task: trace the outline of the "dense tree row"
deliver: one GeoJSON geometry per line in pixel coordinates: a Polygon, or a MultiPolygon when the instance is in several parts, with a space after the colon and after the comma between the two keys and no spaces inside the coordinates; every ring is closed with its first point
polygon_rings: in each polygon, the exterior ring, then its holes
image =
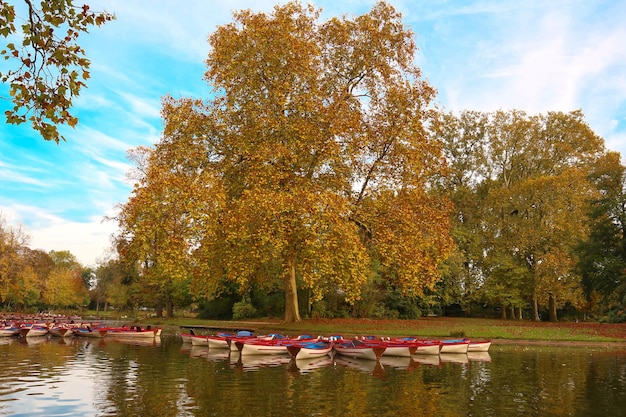
{"type": "Polygon", "coordinates": [[[484,113],[466,111],[459,115],[444,115],[439,135],[443,142],[450,169],[449,175],[442,181],[442,187],[455,204],[455,237],[458,252],[446,262],[451,269],[442,286],[442,292],[455,292],[458,302],[468,307],[473,301],[501,306],[502,317],[510,316],[521,318],[523,308],[532,307],[532,318],[539,320],[540,304],[548,310],[550,320],[557,320],[556,309],[569,305],[580,311],[590,311],[598,306],[590,305],[596,292],[608,297],[623,297],[613,291],[624,284],[625,259],[623,245],[624,170],[616,153],[605,151],[602,139],[592,132],[580,111],[531,116],[519,111],[484,113]],[[604,251],[619,252],[609,261],[604,255],[604,251]],[[614,281],[612,288],[602,288],[605,279],[614,281]]]}

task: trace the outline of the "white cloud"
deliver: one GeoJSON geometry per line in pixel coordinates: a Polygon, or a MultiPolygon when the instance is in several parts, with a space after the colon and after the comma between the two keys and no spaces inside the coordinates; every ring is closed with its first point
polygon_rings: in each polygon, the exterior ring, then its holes
{"type": "Polygon", "coordinates": [[[35,206],[15,205],[11,206],[0,206],[0,211],[12,225],[22,224],[26,226],[25,232],[30,236],[29,248],[43,250],[47,252],[54,250],[59,251],[68,250],[85,266],[95,266],[98,258],[102,256],[107,248],[104,244],[116,230],[116,223],[104,220],[104,216],[91,218],[88,222],[74,222],[53,214],[49,211],[35,206]]]}

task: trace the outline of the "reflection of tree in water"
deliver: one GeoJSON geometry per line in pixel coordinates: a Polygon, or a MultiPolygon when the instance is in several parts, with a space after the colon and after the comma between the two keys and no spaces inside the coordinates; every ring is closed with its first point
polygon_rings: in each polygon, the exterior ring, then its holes
{"type": "Polygon", "coordinates": [[[170,379],[181,380],[184,376],[185,364],[188,358],[178,353],[180,346],[176,343],[167,343],[163,342],[158,346],[143,345],[116,341],[103,343],[102,349],[94,350],[97,364],[94,369],[99,368],[102,372],[95,372],[93,377],[98,379],[98,384],[101,390],[98,395],[103,401],[95,403],[101,411],[115,416],[179,416],[181,410],[180,405],[186,396],[184,388],[180,385],[169,383],[170,379]]]}

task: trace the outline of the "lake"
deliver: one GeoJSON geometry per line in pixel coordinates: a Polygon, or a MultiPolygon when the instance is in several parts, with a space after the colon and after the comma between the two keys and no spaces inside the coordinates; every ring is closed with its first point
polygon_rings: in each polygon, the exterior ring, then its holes
{"type": "Polygon", "coordinates": [[[626,409],[626,349],[542,347],[530,346],[492,345],[489,354],[425,356],[371,361],[328,357],[296,363],[285,356],[240,357],[236,354],[183,344],[179,337],[167,336],[154,343],[125,342],[78,338],[22,340],[0,337],[0,353],[3,363],[0,369],[0,416],[293,416],[378,416],[428,416],[445,417],[468,416],[603,416],[623,416],[626,409]]]}

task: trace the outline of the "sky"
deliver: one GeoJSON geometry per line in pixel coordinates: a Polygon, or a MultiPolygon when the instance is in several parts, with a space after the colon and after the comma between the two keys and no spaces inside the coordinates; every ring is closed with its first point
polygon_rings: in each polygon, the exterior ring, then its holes
{"type": "MultiPolygon", "coordinates": [[[[8,226],[21,228],[29,237],[28,246],[33,249],[69,251],[85,266],[95,266],[110,256],[111,236],[118,228],[112,219],[118,206],[128,201],[133,184],[127,175],[132,166],[126,152],[138,146],[150,146],[159,141],[163,126],[160,114],[162,96],[208,98],[211,90],[203,78],[209,47],[207,38],[218,26],[232,22],[232,11],[247,9],[257,12],[269,12],[284,1],[254,0],[188,0],[181,2],[166,0],[91,0],[92,8],[114,13],[117,19],[82,35],[80,42],[91,61],[91,77],[75,103],[73,113],[80,119],[77,128],[60,127],[67,141],[58,144],[45,141],[27,125],[16,126],[0,123],[0,219],[8,226]]],[[[622,0],[388,0],[402,14],[404,24],[413,31],[419,51],[414,58],[424,77],[437,91],[436,104],[449,111],[473,110],[485,111],[520,109],[530,114],[560,111],[582,110],[590,127],[604,140],[607,148],[626,156],[626,29],[626,2],[622,0]]],[[[357,16],[368,12],[376,2],[368,0],[317,0],[306,2],[322,9],[321,21],[334,16],[357,16]]],[[[0,100],[0,114],[10,103],[0,100]]],[[[0,86],[0,96],[6,97],[6,86],[0,86]]]]}

